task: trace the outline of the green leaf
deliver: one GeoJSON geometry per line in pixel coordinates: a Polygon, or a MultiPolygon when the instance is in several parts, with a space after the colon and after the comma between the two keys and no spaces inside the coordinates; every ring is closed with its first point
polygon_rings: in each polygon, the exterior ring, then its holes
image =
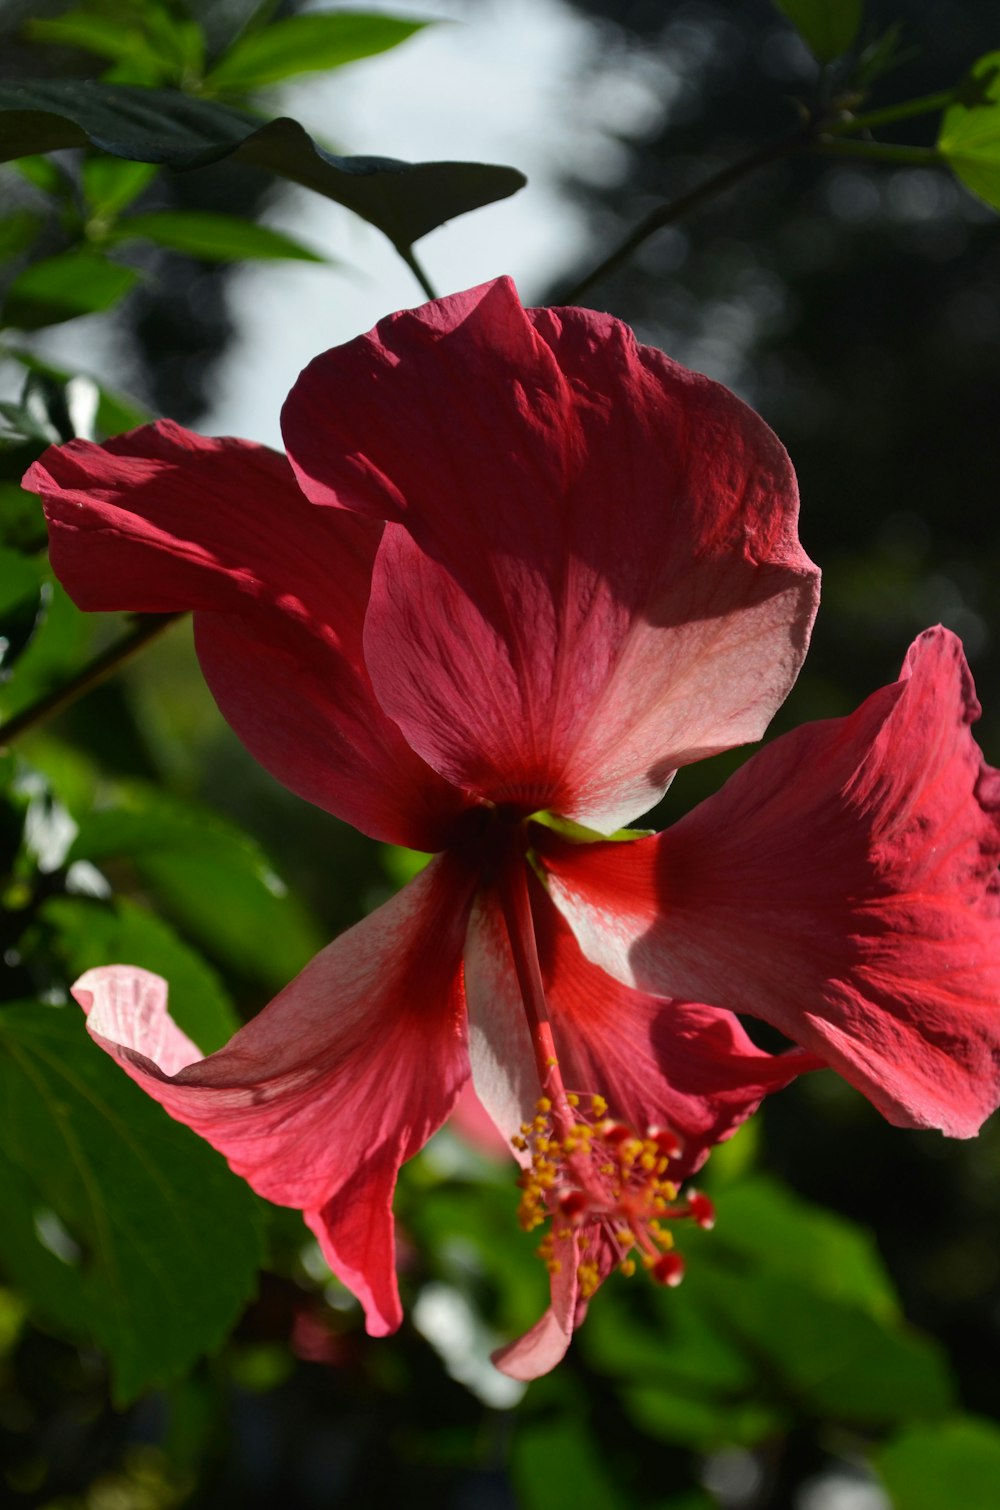
{"type": "Polygon", "coordinates": [[[29,331],[87,314],[103,311],[117,303],[140,278],[136,270],[111,261],[99,253],[85,249],[75,249],[35,263],[19,275],[9,287],[3,307],[3,322],[29,331]]]}
{"type": "Polygon", "coordinates": [[[88,81],[38,81],[0,87],[0,161],[87,143],[121,158],[165,164],[175,169],[191,169],[231,157],[298,183],[342,204],[382,231],[398,249],[407,250],[415,241],[449,219],[511,195],[525,184],[524,176],[512,168],[472,163],[408,163],[380,157],[337,158],[316,144],[298,123],[285,117],[266,122],[222,104],[167,91],[88,81]]]}
{"type": "Polygon", "coordinates": [[[161,211],[128,218],[117,225],[109,238],[114,242],[143,237],[161,246],[204,260],[224,262],[246,259],[294,259],[322,263],[328,260],[284,233],[235,216],[205,212],[161,211]]]}
{"type": "Polygon", "coordinates": [[[1000,1480],[1000,1430],[995,1422],[973,1416],[961,1416],[941,1423],[908,1430],[874,1455],[874,1465],[891,1493],[893,1510],[939,1510],[947,1505],[965,1510],[996,1510],[1000,1480]]]}
{"type": "Polygon", "coordinates": [[[204,65],[204,43],[200,27],[185,17],[179,7],[171,8],[149,0],[92,0],[57,17],[28,19],[22,31],[30,41],[80,49],[116,63],[115,76],[123,81],[154,84],[166,82],[189,83],[199,80],[204,65]]]}
{"type": "Polygon", "coordinates": [[[87,1036],[82,1012],[17,1004],[0,1009],[0,1185],[10,1196],[0,1228],[0,1258],[13,1278],[51,1320],[81,1339],[96,1341],[110,1356],[115,1400],[122,1406],[150,1386],[163,1384],[185,1372],[198,1357],[222,1344],[253,1290],[260,1243],[253,1196],[206,1143],[170,1119],[87,1036]],[[28,1209],[44,1240],[31,1244],[26,1219],[28,1209]]]}
{"type": "Polygon", "coordinates": [[[27,210],[22,210],[0,219],[0,262],[9,262],[28,247],[34,239],[40,229],[41,221],[38,216],[27,210]]]}
{"type": "Polygon", "coordinates": [[[718,1201],[719,1221],[712,1234],[686,1228],[676,1233],[688,1265],[684,1286],[676,1293],[611,1281],[590,1313],[578,1343],[592,1366],[617,1381],[628,1411],[643,1430],[663,1440],[704,1452],[731,1442],[751,1447],[807,1415],[823,1416],[851,1427],[894,1426],[914,1416],[937,1417],[950,1408],[953,1386],[936,1345],[901,1322],[897,1298],[866,1232],[799,1199],[772,1180],[754,1177],[725,1186],[718,1201]]]}
{"type": "Polygon", "coordinates": [[[1000,209],[1000,50],[986,55],[976,62],[957,94],[955,101],[944,113],[937,145],[939,151],[960,180],[968,189],[996,209],[1000,209]]]}
{"type": "Polygon", "coordinates": [[[798,30],[817,59],[823,63],[829,62],[847,52],[853,43],[860,27],[863,13],[863,0],[774,0],[776,7],[798,30]]]}
{"type": "Polygon", "coordinates": [[[306,71],[329,70],[392,49],[429,23],[374,13],[340,11],[289,17],[240,38],[205,79],[205,90],[244,93],[306,71]]]}
{"type": "Polygon", "coordinates": [[[616,1480],[614,1469],[602,1460],[597,1438],[577,1411],[562,1411],[558,1414],[523,1417],[514,1439],[511,1451],[511,1475],[519,1504],[525,1510],[579,1510],[580,1506],[594,1505],[606,1510],[629,1510],[630,1500],[616,1480]]]}
{"type": "Polygon", "coordinates": [[[298,902],[288,892],[252,839],[213,813],[135,782],[116,789],[113,807],[83,816],[68,859],[85,859],[99,866],[126,860],[161,909],[183,932],[242,977],[257,979],[273,990],[282,987],[327,942],[298,902]]]}
{"type": "Polygon", "coordinates": [[[742,1344],[768,1377],[781,1380],[781,1393],[795,1399],[802,1410],[854,1425],[885,1426],[942,1415],[952,1404],[953,1392],[945,1358],[932,1340],[902,1326],[886,1327],[860,1309],[819,1294],[807,1285],[761,1269],[751,1275],[728,1269],[712,1272],[705,1268],[690,1286],[720,1325],[742,1344]]]}
{"type": "Polygon", "coordinates": [[[866,1230],[830,1212],[799,1199],[773,1179],[755,1175],[727,1189],[721,1199],[721,1227],[716,1228],[717,1247],[758,1263],[771,1273],[808,1284],[810,1288],[837,1301],[852,1304],[877,1319],[893,1324],[901,1318],[898,1301],[874,1240],[866,1230]]]}
{"type": "Polygon", "coordinates": [[[24,34],[29,41],[66,47],[76,47],[110,60],[125,61],[136,59],[146,62],[156,62],[156,56],[148,40],[134,25],[80,9],[52,18],[33,18],[25,23],[24,34]]]}
{"type": "Polygon", "coordinates": [[[0,491],[0,546],[13,548],[19,551],[30,552],[39,550],[45,545],[47,534],[39,498],[23,490],[18,483],[6,480],[9,475],[7,467],[19,478],[43,448],[36,445],[16,445],[8,449],[0,445],[0,491]]]}
{"type": "Polygon", "coordinates": [[[93,215],[104,218],[112,218],[134,201],[157,173],[155,165],[100,156],[88,156],[82,167],[82,185],[85,199],[93,215]]]}
{"type": "Polygon", "coordinates": [[[239,1026],[239,1021],[215,971],[179,938],[168,925],[128,900],[120,897],[110,904],[82,897],[54,897],[44,904],[38,916],[51,935],[52,956],[64,970],[66,980],[71,983],[88,969],[112,963],[125,963],[145,968],[165,978],[170,988],[171,1014],[182,1029],[206,1054],[225,1044],[239,1026]]]}
{"type": "MultiPolygon", "coordinates": [[[[93,623],[76,608],[60,585],[50,577],[45,584],[42,614],[23,653],[19,657],[14,675],[0,690],[0,722],[12,717],[62,683],[81,662],[92,633],[93,623]]],[[[38,511],[38,500],[25,493],[25,497],[38,511]]]]}
{"type": "Polygon", "coordinates": [[[44,614],[43,569],[40,560],[0,547],[0,682],[8,681],[19,657],[29,643],[44,614]]]}

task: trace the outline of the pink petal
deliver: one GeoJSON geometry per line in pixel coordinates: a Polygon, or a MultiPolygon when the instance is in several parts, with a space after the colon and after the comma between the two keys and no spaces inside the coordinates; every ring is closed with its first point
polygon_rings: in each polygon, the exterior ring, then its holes
{"type": "MultiPolygon", "coordinates": [[[[473,909],[465,945],[464,973],[469,1023],[469,1054],[475,1094],[506,1141],[518,1134],[520,1125],[534,1117],[542,1091],[520,989],[518,985],[502,910],[494,890],[483,888],[473,909]]],[[[526,1164],[529,1155],[522,1153],[514,1156],[526,1164]]]]}
{"type": "Polygon", "coordinates": [[[532,897],[541,964],[563,1078],[570,1089],[604,1095],[610,1116],[644,1134],[651,1127],[664,1126],[681,1136],[682,1155],[670,1163],[671,1178],[683,1179],[703,1164],[713,1146],[731,1136],[757,1108],[765,1095],[786,1085],[798,1074],[823,1062],[799,1050],[776,1056],[756,1048],[732,1013],[694,1001],[654,997],[619,982],[585,958],[572,932],[540,885],[532,897]]]}
{"type": "MultiPolygon", "coordinates": [[[[755,1047],[733,1013],[693,1001],[652,996],[620,982],[586,959],[572,932],[540,885],[532,884],[532,906],[543,982],[562,1078],[568,1090],[605,1097],[611,1117],[628,1123],[642,1135],[651,1126],[668,1127],[682,1137],[683,1154],[671,1167],[678,1180],[700,1167],[715,1144],[731,1136],[769,1093],[788,1084],[798,1074],[825,1062],[798,1050],[777,1057],[755,1047]]],[[[542,1090],[500,904],[485,890],[476,902],[466,944],[465,978],[470,1028],[470,1059],[477,1096],[508,1140],[533,1116],[542,1090]]]]}
{"type": "Polygon", "coordinates": [[[495,1351],[491,1360],[499,1370],[510,1377],[527,1382],[546,1374],[560,1362],[569,1346],[575,1326],[579,1325],[586,1311],[586,1304],[580,1302],[577,1274],[579,1255],[576,1236],[572,1235],[555,1243],[554,1254],[559,1265],[551,1277],[551,1303],[537,1323],[517,1340],[495,1351]]]}
{"type": "Polygon", "coordinates": [[[372,333],[316,359],[299,379],[284,409],[285,436],[302,488],[312,499],[392,521],[379,548],[364,650],[378,698],[417,751],[450,781],[492,802],[553,808],[596,827],[611,828],[653,805],[678,765],[759,736],[798,672],[816,607],[816,573],[796,542],[797,491],[787,455],[762,421],[724,389],[636,343],[626,327],[607,316],[580,310],[522,310],[507,279],[385,319],[372,333]]]}
{"type": "Polygon", "coordinates": [[[95,1039],[169,1113],[207,1139],[266,1199],[303,1209],[333,1269],[363,1301],[373,1335],[393,1330],[401,1319],[393,1265],[392,1191],[399,1165],[419,1150],[448,1114],[468,1071],[459,965],[474,879],[458,861],[440,856],[395,898],[325,948],[263,1012],[240,1030],[225,1048],[203,1060],[167,1016],[165,983],[143,971],[122,964],[89,971],[74,988],[95,1039]]]}
{"type": "Polygon", "coordinates": [[[899,682],[878,691],[849,718],[805,726],[777,740],[746,763],[719,793],[661,836],[633,844],[555,847],[547,862],[551,891],[589,957],[617,976],[648,990],[693,996],[761,1017],[823,1058],[898,1125],[935,1126],[954,1136],[971,1136],[1000,1100],[1000,907],[996,868],[1000,847],[1000,775],[986,766],[968,728],[980,711],[959,641],[939,627],[922,634],[910,649],[899,682]]]}
{"type": "Polygon", "coordinates": [[[82,608],[163,612],[194,608],[199,655],[222,712],[257,759],[292,790],[377,837],[425,849],[441,848],[451,818],[467,804],[414,754],[373,697],[360,643],[372,565],[381,532],[377,522],[312,506],[299,491],[285,457],[264,447],[236,440],[210,440],[163,421],[97,446],[80,440],[48,450],[26,475],[25,484],[42,495],[49,523],[52,564],[70,594],[82,608]]]}

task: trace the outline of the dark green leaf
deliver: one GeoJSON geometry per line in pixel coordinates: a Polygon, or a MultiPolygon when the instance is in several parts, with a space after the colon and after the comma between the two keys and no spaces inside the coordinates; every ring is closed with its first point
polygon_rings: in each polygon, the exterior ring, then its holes
{"type": "Polygon", "coordinates": [[[804,1410],[852,1424],[882,1426],[942,1414],[952,1403],[952,1388],[944,1356],[931,1340],[903,1327],[885,1327],[864,1311],[819,1295],[806,1284],[763,1270],[750,1274],[722,1268],[712,1273],[705,1267],[689,1286],[699,1303],[706,1305],[715,1321],[755,1357],[765,1376],[781,1381],[780,1394],[792,1396],[804,1410]]]}
{"type": "Polygon", "coordinates": [[[1000,209],[1000,50],[980,58],[975,64],[958,92],[955,102],[947,109],[943,117],[937,146],[949,165],[965,186],[996,209],[1000,209]]]}
{"type": "Polygon", "coordinates": [[[243,976],[262,981],[270,990],[282,987],[326,941],[276,875],[253,840],[213,813],[135,783],[118,789],[115,807],[83,817],[69,859],[84,858],[98,865],[126,859],[163,912],[214,957],[243,976]]]}
{"type": "Polygon", "coordinates": [[[829,62],[847,52],[854,41],[860,27],[863,13],[863,0],[774,0],[775,5],[796,27],[819,62],[829,62]]]}
{"type": "Polygon", "coordinates": [[[215,971],[189,947],[165,923],[122,897],[109,904],[81,897],[55,897],[44,904],[39,917],[51,936],[52,956],[59,962],[69,983],[91,968],[111,963],[125,963],[145,968],[163,977],[169,984],[171,1014],[185,1033],[207,1054],[226,1043],[240,1024],[215,971]]]}
{"type": "Polygon", "coordinates": [[[716,1247],[759,1262],[763,1269],[805,1283],[820,1294],[858,1307],[879,1320],[896,1323],[900,1316],[899,1304],[873,1238],[867,1231],[823,1209],[800,1200],[773,1179],[755,1175],[726,1190],[721,1200],[722,1219],[713,1236],[716,1247]]]}
{"type": "Polygon", "coordinates": [[[260,1247],[252,1195],[208,1145],[174,1122],[89,1040],[80,1011],[25,1005],[0,1009],[0,1182],[12,1192],[13,1220],[0,1223],[0,1255],[12,1276],[53,1321],[102,1346],[110,1355],[116,1400],[123,1405],[150,1386],[166,1382],[188,1369],[196,1358],[220,1345],[252,1292],[260,1247]],[[48,1247],[30,1245],[25,1215],[28,1205],[48,1247]],[[53,1261],[64,1271],[57,1284],[53,1261]]]}
{"type": "Polygon", "coordinates": [[[318,146],[297,122],[283,117],[263,124],[250,115],[221,104],[166,91],[84,81],[37,82],[0,86],[0,160],[89,143],[115,156],[189,170],[230,156],[306,186],[349,208],[382,231],[402,250],[452,217],[509,196],[526,183],[523,175],[511,168],[473,163],[409,163],[372,157],[337,158],[318,146]]]}
{"type": "MultiPolygon", "coordinates": [[[[37,496],[25,492],[18,483],[0,479],[0,546],[29,552],[41,549],[46,542],[47,534],[40,502],[37,496]]],[[[36,445],[18,445],[7,449],[0,447],[0,475],[5,479],[9,476],[8,469],[19,477],[40,452],[41,447],[36,445]]]]}
{"type": "Polygon", "coordinates": [[[39,217],[26,209],[0,219],[0,262],[9,262],[28,247],[36,236],[41,224],[39,217]]]}
{"type": "Polygon", "coordinates": [[[34,264],[21,273],[9,287],[3,307],[3,323],[30,330],[108,309],[127,293],[140,277],[136,270],[111,261],[95,251],[81,249],[66,252],[34,264]]]}
{"type": "Polygon", "coordinates": [[[972,1416],[961,1416],[932,1426],[909,1430],[875,1454],[874,1463],[892,1495],[893,1510],[938,1510],[952,1506],[967,1510],[994,1510],[1000,1497],[1000,1429],[995,1422],[972,1416]]]}
{"type": "Polygon", "coordinates": [[[44,599],[41,563],[37,559],[0,547],[0,683],[8,680],[19,657],[29,642],[44,613],[44,599]]]}
{"type": "Polygon", "coordinates": [[[340,11],[290,17],[248,34],[238,40],[207,77],[204,85],[208,90],[244,93],[302,72],[333,69],[397,46],[428,23],[373,13],[340,11]]]}
{"type": "MultiPolygon", "coordinates": [[[[91,637],[93,621],[76,609],[60,585],[51,578],[45,583],[44,614],[34,630],[30,642],[18,660],[15,675],[0,690],[1,721],[15,715],[62,683],[80,663],[91,637]]],[[[39,500],[24,495],[37,509],[39,500]]]]}
{"type": "Polygon", "coordinates": [[[135,238],[146,238],[161,246],[204,260],[225,262],[246,259],[295,259],[321,263],[327,260],[286,234],[235,216],[203,212],[161,211],[128,218],[117,225],[111,239],[119,241],[135,238]]]}
{"type": "Polygon", "coordinates": [[[630,1510],[629,1498],[618,1484],[612,1466],[602,1461],[597,1438],[576,1410],[559,1414],[533,1416],[523,1420],[514,1438],[511,1454],[511,1475],[520,1506],[525,1510],[577,1510],[586,1505],[600,1506],[602,1510],[630,1510]]]}

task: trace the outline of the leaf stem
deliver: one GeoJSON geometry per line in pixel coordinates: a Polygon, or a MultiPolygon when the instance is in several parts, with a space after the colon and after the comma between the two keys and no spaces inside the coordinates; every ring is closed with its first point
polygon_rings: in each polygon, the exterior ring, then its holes
{"type": "Polygon", "coordinates": [[[438,295],[412,248],[397,245],[396,249],[416,278],[429,301],[436,299],[438,295]]]}
{"type": "Polygon", "coordinates": [[[840,156],[899,165],[936,166],[945,160],[937,148],[909,146],[883,143],[835,139],[819,140],[814,145],[814,150],[827,156],[840,156]]]}
{"type": "Polygon", "coordinates": [[[767,164],[811,146],[820,130],[825,128],[825,123],[809,122],[784,137],[771,142],[728,165],[678,198],[659,206],[643,219],[612,253],[566,293],[552,300],[557,304],[574,304],[593,285],[622,265],[637,248],[658,231],[666,227],[767,164]]]}
{"type": "Polygon", "coordinates": [[[925,96],[859,115],[853,115],[827,126],[828,134],[847,135],[922,115],[945,110],[954,101],[956,91],[952,89],[925,96]]]}
{"type": "Polygon", "coordinates": [[[0,726],[0,751],[18,738],[68,706],[107,677],[139,650],[185,615],[180,612],[166,614],[144,614],[135,616],[135,626],[130,632],[89,661],[69,680],[29,705],[0,726]]]}

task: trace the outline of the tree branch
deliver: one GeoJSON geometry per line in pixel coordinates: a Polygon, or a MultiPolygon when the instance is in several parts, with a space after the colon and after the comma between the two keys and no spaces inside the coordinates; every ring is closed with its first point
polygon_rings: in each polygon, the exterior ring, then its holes
{"type": "Polygon", "coordinates": [[[126,635],[90,660],[69,680],[34,702],[0,726],[0,751],[10,745],[13,741],[65,708],[106,678],[141,648],[164,632],[171,625],[186,616],[183,612],[136,615],[135,627],[126,635]]]}
{"type": "Polygon", "coordinates": [[[553,304],[574,304],[594,284],[621,266],[636,249],[654,234],[742,180],[761,167],[813,145],[823,123],[809,122],[788,135],[765,145],[724,168],[678,198],[656,208],[640,223],[611,254],[566,293],[552,300],[553,304]]]}

